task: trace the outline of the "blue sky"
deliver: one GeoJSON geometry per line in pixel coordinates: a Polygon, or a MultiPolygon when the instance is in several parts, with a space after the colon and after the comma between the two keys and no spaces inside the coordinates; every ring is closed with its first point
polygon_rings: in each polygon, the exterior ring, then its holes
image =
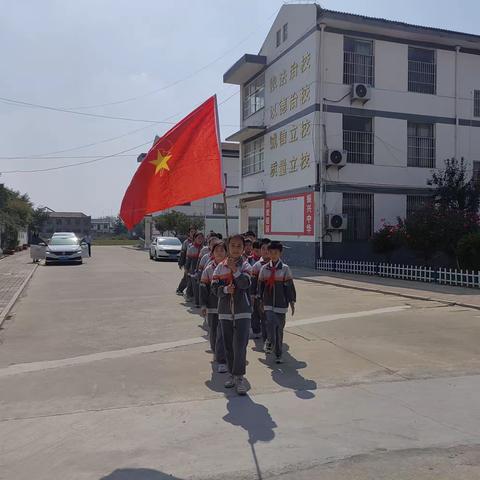
{"type": "MultiPolygon", "coordinates": [[[[220,102],[229,98],[219,109],[222,138],[235,131],[239,123],[239,106],[238,87],[222,84],[222,75],[244,52],[257,53],[276,13],[284,2],[276,0],[191,0],[182,2],[170,0],[41,0],[0,0],[0,44],[2,48],[2,74],[0,78],[0,97],[112,116],[176,121],[213,93],[217,93],[220,102]],[[84,108],[139,96],[136,100],[114,105],[84,108]],[[150,95],[144,94],[160,88],[165,89],[150,95]]],[[[47,168],[89,160],[99,156],[130,150],[123,155],[87,165],[43,173],[3,174],[0,180],[8,186],[29,194],[36,205],[46,205],[56,210],[76,210],[95,216],[117,213],[125,189],[137,166],[135,157],[147,147],[133,147],[152,140],[156,133],[161,135],[170,125],[95,118],[9,104],[0,102],[0,171],[47,168]],[[68,149],[60,155],[79,158],[5,159],[1,157],[38,155],[68,149]],[[80,149],[73,148],[125,135],[121,138],[80,149]]],[[[480,3],[473,0],[450,2],[443,0],[404,0],[400,2],[381,0],[326,0],[321,3],[325,8],[479,34],[480,3]]]]}

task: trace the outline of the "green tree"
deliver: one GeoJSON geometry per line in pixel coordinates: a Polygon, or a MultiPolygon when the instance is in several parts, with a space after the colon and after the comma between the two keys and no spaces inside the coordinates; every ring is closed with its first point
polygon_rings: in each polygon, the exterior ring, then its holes
{"type": "Polygon", "coordinates": [[[174,236],[187,235],[191,226],[193,225],[199,230],[204,229],[204,219],[200,217],[191,217],[181,212],[173,210],[165,214],[159,216],[154,218],[155,226],[160,232],[171,232],[174,236]]]}
{"type": "Polygon", "coordinates": [[[20,229],[26,229],[30,223],[33,211],[32,205],[27,195],[12,190],[1,185],[0,190],[0,224],[3,228],[2,243],[0,247],[9,250],[14,249],[18,244],[18,233],[20,229]]]}
{"type": "Polygon", "coordinates": [[[117,235],[126,235],[128,232],[128,230],[120,216],[117,216],[117,217],[114,223],[114,234],[117,235]]]}
{"type": "Polygon", "coordinates": [[[33,209],[29,225],[31,232],[38,234],[41,232],[44,225],[47,221],[49,217],[48,213],[47,208],[43,207],[38,207],[33,209]]]}

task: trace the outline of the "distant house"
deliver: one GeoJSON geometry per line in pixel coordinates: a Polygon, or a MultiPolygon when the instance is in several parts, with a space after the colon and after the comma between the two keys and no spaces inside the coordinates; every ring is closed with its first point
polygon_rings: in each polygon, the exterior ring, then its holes
{"type": "Polygon", "coordinates": [[[115,218],[113,217],[100,217],[102,218],[92,219],[91,222],[91,231],[93,235],[98,234],[111,234],[114,232],[115,218]]]}
{"type": "Polygon", "coordinates": [[[58,212],[52,211],[48,213],[48,219],[44,224],[40,236],[48,238],[52,236],[53,233],[65,231],[68,232],[73,232],[79,237],[83,237],[91,232],[91,217],[79,212],[58,212]]]}

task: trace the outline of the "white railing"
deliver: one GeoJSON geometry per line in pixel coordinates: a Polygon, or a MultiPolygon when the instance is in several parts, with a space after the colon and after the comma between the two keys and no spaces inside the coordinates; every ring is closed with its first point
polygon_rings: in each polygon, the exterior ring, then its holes
{"type": "Polygon", "coordinates": [[[466,287],[473,288],[480,288],[480,271],[459,270],[443,268],[435,268],[422,266],[382,263],[339,260],[326,260],[322,259],[317,261],[317,270],[326,271],[367,275],[377,275],[383,277],[424,282],[429,283],[437,283],[445,285],[466,287]]]}
{"type": "Polygon", "coordinates": [[[336,261],[336,271],[346,273],[362,274],[371,275],[376,275],[376,264],[372,262],[347,261],[346,261],[336,261]]]}
{"type": "Polygon", "coordinates": [[[427,282],[433,282],[435,277],[434,276],[435,272],[432,268],[420,266],[392,264],[383,263],[378,265],[378,275],[386,277],[427,282]]]}
{"type": "Polygon", "coordinates": [[[458,286],[462,286],[476,288],[480,288],[480,272],[447,269],[445,268],[439,268],[438,271],[438,283],[442,284],[458,286]]]}

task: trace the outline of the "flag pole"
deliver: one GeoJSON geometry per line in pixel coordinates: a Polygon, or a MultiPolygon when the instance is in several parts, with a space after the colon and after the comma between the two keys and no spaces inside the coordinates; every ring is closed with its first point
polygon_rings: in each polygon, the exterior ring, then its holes
{"type": "Polygon", "coordinates": [[[227,204],[227,200],[226,195],[227,175],[225,172],[224,177],[224,181],[225,185],[223,193],[224,210],[225,222],[225,226],[226,236],[228,239],[229,235],[228,218],[227,204]]]}
{"type": "MultiPolygon", "coordinates": [[[[229,235],[228,218],[226,193],[227,187],[227,174],[224,172],[223,177],[224,186],[223,191],[224,214],[225,218],[225,230],[226,236],[228,239],[229,235]]],[[[221,164],[222,172],[223,170],[223,162],[221,146],[219,126],[218,106],[217,101],[217,97],[215,93],[215,118],[216,122],[217,142],[218,145],[221,164]]]]}

